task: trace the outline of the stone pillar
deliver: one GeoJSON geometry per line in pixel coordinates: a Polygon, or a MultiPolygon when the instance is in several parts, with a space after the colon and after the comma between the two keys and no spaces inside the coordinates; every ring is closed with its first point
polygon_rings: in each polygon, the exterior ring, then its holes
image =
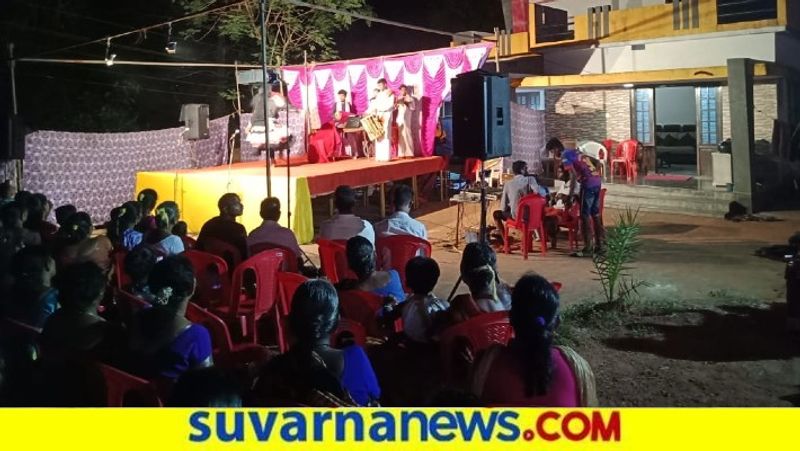
{"type": "Polygon", "coordinates": [[[754,199],[754,179],[752,169],[752,163],[754,156],[754,111],[753,88],[753,61],[748,59],[729,59],[727,63],[729,92],[731,132],[732,144],[732,161],[733,189],[736,201],[747,207],[749,212],[756,212],[758,206],[754,199]]]}

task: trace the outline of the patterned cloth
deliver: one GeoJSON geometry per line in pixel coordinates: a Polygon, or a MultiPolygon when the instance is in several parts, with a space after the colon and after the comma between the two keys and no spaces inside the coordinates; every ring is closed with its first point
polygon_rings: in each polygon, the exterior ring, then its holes
{"type": "Polygon", "coordinates": [[[545,112],[533,110],[511,102],[512,156],[504,160],[504,167],[509,168],[512,162],[518,160],[524,161],[528,164],[529,172],[533,174],[539,174],[543,171],[542,160],[547,139],[545,127],[545,112]]]}

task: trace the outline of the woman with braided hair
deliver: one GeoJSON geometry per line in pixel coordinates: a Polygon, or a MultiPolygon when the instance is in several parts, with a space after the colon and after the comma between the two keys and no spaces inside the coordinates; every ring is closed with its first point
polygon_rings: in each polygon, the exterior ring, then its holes
{"type": "Polygon", "coordinates": [[[164,201],[155,210],[155,215],[156,229],[149,231],[145,237],[144,242],[152,247],[164,256],[180,254],[184,252],[184,244],[180,237],[172,233],[172,229],[176,225],[180,218],[180,214],[177,203],[171,201],[164,201]]]}
{"type": "Polygon", "coordinates": [[[94,229],[90,215],[85,212],[78,212],[68,217],[64,224],[56,234],[54,245],[56,260],[59,268],[78,263],[91,262],[100,267],[106,274],[111,268],[112,262],[111,253],[114,247],[108,237],[104,235],[93,236],[94,229]]]}
{"type": "Polygon", "coordinates": [[[594,376],[587,362],[569,347],[553,346],[554,333],[560,322],[558,294],[550,282],[537,274],[527,274],[519,280],[513,289],[510,319],[515,338],[506,346],[496,345],[479,355],[473,368],[472,381],[472,391],[487,405],[531,407],[584,407],[597,405],[594,376]]]}
{"type": "Polygon", "coordinates": [[[110,214],[111,219],[107,225],[107,234],[115,248],[129,251],[140,244],[143,238],[143,234],[133,229],[139,220],[138,210],[126,204],[112,210],[110,214]]]}
{"type": "Polygon", "coordinates": [[[192,266],[186,257],[180,255],[166,257],[155,265],[149,277],[149,287],[153,297],[153,307],[139,311],[131,326],[130,348],[137,361],[136,372],[146,377],[157,377],[173,380],[189,369],[212,366],[212,346],[209,332],[204,326],[192,323],[186,319],[185,314],[190,299],[193,295],[196,287],[196,282],[192,266]]]}

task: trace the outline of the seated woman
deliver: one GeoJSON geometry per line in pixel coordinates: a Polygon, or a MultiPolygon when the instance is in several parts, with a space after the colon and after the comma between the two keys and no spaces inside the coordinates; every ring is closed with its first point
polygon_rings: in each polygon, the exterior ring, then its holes
{"type": "Polygon", "coordinates": [[[145,236],[144,242],[156,250],[161,252],[165,256],[180,254],[184,252],[184,244],[180,237],[172,234],[172,230],[180,218],[180,213],[177,204],[171,201],[167,201],[160,204],[155,211],[155,219],[157,228],[148,232],[145,236]]]}
{"type": "Polygon", "coordinates": [[[148,232],[157,228],[155,217],[153,211],[157,205],[158,195],[156,191],[152,189],[143,189],[137,196],[136,202],[140,205],[139,212],[141,218],[135,228],[138,232],[145,234],[148,232]]]}
{"type": "Polygon", "coordinates": [[[110,270],[112,263],[111,253],[114,249],[111,241],[104,235],[92,237],[93,229],[91,217],[86,212],[78,212],[67,219],[65,224],[56,235],[56,260],[60,268],[73,264],[85,262],[93,262],[105,272],[110,270]]]}
{"type": "Polygon", "coordinates": [[[11,272],[14,279],[12,294],[4,308],[8,317],[37,328],[42,328],[48,317],[55,312],[58,307],[58,291],[50,285],[56,273],[55,262],[45,247],[39,246],[31,246],[23,249],[14,256],[11,266],[11,272]]]}
{"type": "Polygon", "coordinates": [[[26,205],[28,212],[27,220],[24,225],[25,228],[41,237],[42,242],[48,242],[52,240],[59,227],[47,221],[52,209],[52,204],[43,193],[35,193],[27,198],[26,205]]]}
{"type": "Polygon", "coordinates": [[[146,377],[157,377],[169,380],[173,380],[189,369],[213,365],[211,340],[208,330],[201,325],[190,323],[185,316],[186,308],[195,290],[196,282],[191,264],[184,256],[169,256],[156,264],[149,278],[149,288],[154,297],[154,308],[141,310],[134,319],[130,333],[130,348],[138,363],[136,372],[146,377]]]}
{"type": "Polygon", "coordinates": [[[335,289],[329,282],[317,279],[304,282],[294,294],[289,315],[289,324],[295,340],[289,351],[271,361],[260,376],[255,389],[256,396],[262,402],[287,401],[312,406],[363,406],[374,405],[380,397],[380,389],[372,366],[363,349],[355,344],[340,350],[331,347],[330,338],[338,323],[338,296],[335,289]]]}
{"type": "Polygon", "coordinates": [[[376,271],[376,259],[374,247],[369,240],[361,236],[355,236],[347,241],[346,251],[348,266],[358,278],[358,280],[343,280],[338,288],[344,290],[359,290],[373,293],[386,299],[388,306],[402,302],[406,297],[399,274],[396,270],[382,271],[376,271]]]}
{"type": "Polygon", "coordinates": [[[128,292],[153,304],[153,296],[149,289],[148,282],[149,277],[157,261],[157,257],[153,250],[146,246],[138,246],[126,255],[124,262],[126,274],[130,277],[131,283],[123,288],[128,292]]]}
{"type": "Polygon", "coordinates": [[[111,363],[113,357],[118,356],[124,345],[122,329],[100,317],[97,310],[104,296],[108,280],[100,268],[89,261],[65,267],[56,280],[59,291],[59,302],[62,307],[47,319],[41,337],[44,359],[49,363],[61,363],[77,358],[87,357],[93,360],[98,360],[111,363]]]}
{"type": "MultiPolygon", "coordinates": [[[[500,279],[497,267],[497,257],[495,251],[486,243],[474,242],[468,244],[463,251],[460,267],[460,274],[463,281],[474,280],[476,290],[482,292],[477,295],[483,297],[482,306],[478,305],[472,294],[464,294],[456,296],[452,301],[449,315],[451,323],[457,323],[484,312],[509,310],[511,303],[511,287],[500,279]],[[487,279],[489,269],[493,274],[493,284],[487,279]]],[[[471,293],[475,290],[469,288],[471,293]]]]}
{"type": "Polygon", "coordinates": [[[500,301],[497,291],[497,277],[495,272],[490,265],[485,265],[480,267],[472,269],[463,275],[463,279],[470,291],[470,297],[481,313],[489,313],[507,310],[507,306],[500,301]]]}
{"type": "Polygon", "coordinates": [[[125,206],[121,206],[112,210],[110,214],[111,219],[107,225],[107,235],[116,249],[123,249],[129,251],[139,245],[143,239],[143,234],[133,229],[139,220],[138,215],[138,210],[125,206]]]}
{"type": "Polygon", "coordinates": [[[473,393],[487,405],[529,407],[591,407],[597,405],[594,376],[587,362],[570,348],[561,346],[553,346],[553,335],[559,323],[559,297],[553,286],[541,276],[528,273],[518,281],[513,291],[510,320],[516,337],[507,346],[495,345],[479,355],[474,365],[471,384],[473,393]]]}

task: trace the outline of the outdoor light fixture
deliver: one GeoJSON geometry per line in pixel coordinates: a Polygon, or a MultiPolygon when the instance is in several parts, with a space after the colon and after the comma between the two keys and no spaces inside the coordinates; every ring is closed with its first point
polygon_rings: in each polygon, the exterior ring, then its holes
{"type": "Polygon", "coordinates": [[[114,65],[114,61],[116,57],[116,54],[112,53],[111,52],[111,38],[108,38],[107,41],[105,56],[105,64],[109,67],[114,65]]]}
{"type": "Polygon", "coordinates": [[[172,31],[172,23],[169,23],[168,27],[168,35],[167,42],[165,46],[165,51],[169,54],[175,54],[177,50],[177,41],[173,40],[172,31]]]}
{"type": "Polygon", "coordinates": [[[622,85],[624,86],[622,87],[629,89],[634,87],[634,84],[632,83],[626,83],[622,85]]]}

